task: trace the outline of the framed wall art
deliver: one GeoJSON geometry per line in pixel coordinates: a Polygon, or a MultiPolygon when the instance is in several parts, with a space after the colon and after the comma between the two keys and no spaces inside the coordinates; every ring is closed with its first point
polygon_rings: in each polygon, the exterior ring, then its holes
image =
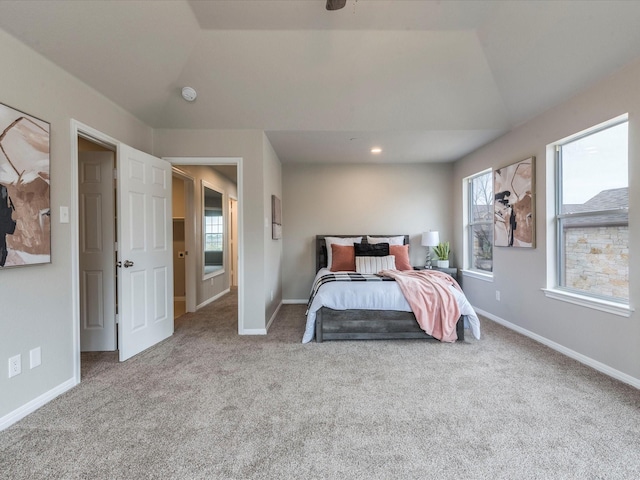
{"type": "Polygon", "coordinates": [[[280,199],[276,196],[272,194],[272,239],[282,239],[282,222],[281,203],[280,199]]]}
{"type": "Polygon", "coordinates": [[[50,194],[50,124],[44,121],[8,106],[0,103],[0,269],[27,265],[51,263],[50,194]]]}
{"type": "Polygon", "coordinates": [[[535,194],[534,175],[535,157],[531,157],[494,171],[494,246],[535,248],[535,194]]]}

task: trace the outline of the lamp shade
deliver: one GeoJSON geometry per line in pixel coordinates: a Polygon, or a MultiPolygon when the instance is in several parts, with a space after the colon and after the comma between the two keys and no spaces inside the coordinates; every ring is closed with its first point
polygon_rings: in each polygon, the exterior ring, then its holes
{"type": "Polygon", "coordinates": [[[421,244],[424,246],[431,246],[429,247],[437,246],[439,243],[439,232],[437,231],[431,231],[427,232],[422,233],[422,240],[421,244]]]}

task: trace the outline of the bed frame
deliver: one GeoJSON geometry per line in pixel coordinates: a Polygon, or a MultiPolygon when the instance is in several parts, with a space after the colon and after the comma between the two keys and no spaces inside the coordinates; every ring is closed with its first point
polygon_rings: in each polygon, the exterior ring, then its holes
{"type": "MultiPolygon", "coordinates": [[[[317,343],[326,340],[422,339],[435,339],[421,330],[414,314],[410,312],[383,310],[334,310],[323,306],[316,312],[315,337],[317,343]]],[[[361,235],[316,235],[316,271],[327,266],[327,252],[325,240],[325,236],[342,237],[352,237],[361,235]]],[[[459,318],[456,327],[459,342],[464,340],[464,328],[463,317],[459,318]]],[[[390,237],[399,235],[368,235],[372,237],[390,237]]],[[[409,235],[404,235],[404,244],[409,244],[409,235]]],[[[363,244],[367,242],[366,233],[362,240],[363,244]]]]}

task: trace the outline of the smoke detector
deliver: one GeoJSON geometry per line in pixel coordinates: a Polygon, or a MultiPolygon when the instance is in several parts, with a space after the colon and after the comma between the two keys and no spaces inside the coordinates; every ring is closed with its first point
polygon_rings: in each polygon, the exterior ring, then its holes
{"type": "Polygon", "coordinates": [[[197,96],[197,92],[191,87],[185,86],[187,87],[183,87],[181,92],[182,96],[185,100],[189,102],[193,102],[196,98],[197,96]]]}

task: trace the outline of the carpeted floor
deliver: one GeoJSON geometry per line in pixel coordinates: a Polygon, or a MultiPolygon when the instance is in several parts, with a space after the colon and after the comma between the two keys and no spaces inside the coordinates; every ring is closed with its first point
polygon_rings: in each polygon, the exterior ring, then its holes
{"type": "Polygon", "coordinates": [[[489,321],[483,320],[483,339],[447,344],[428,341],[397,341],[300,343],[304,327],[304,305],[284,305],[267,336],[237,336],[236,297],[232,293],[196,313],[177,319],[175,336],[120,365],[113,354],[83,355],[81,384],[0,434],[0,479],[527,479],[640,479],[640,392],[489,321]]]}

